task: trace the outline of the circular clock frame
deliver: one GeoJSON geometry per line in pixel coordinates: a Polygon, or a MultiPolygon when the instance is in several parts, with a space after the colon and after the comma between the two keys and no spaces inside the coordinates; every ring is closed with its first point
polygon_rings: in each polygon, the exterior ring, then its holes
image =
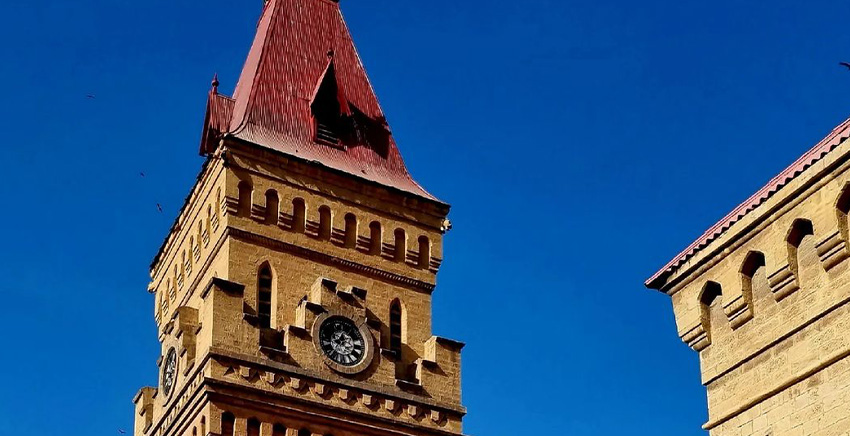
{"type": "Polygon", "coordinates": [[[166,354],[163,363],[161,374],[161,384],[166,397],[170,396],[175,391],[176,380],[179,372],[178,369],[178,362],[176,349],[172,347],[166,354]],[[166,373],[169,367],[169,362],[173,362],[173,375],[170,384],[166,381],[166,373]]]}
{"type": "Polygon", "coordinates": [[[336,372],[349,375],[357,374],[364,371],[371,365],[374,355],[374,338],[366,324],[366,320],[340,314],[326,312],[320,315],[315,321],[312,328],[312,335],[315,348],[325,364],[336,372]],[[345,365],[340,363],[328,356],[322,348],[321,339],[321,331],[323,326],[328,322],[335,319],[341,319],[350,322],[357,330],[362,338],[364,345],[364,354],[361,360],[357,363],[353,365],[345,365]]]}

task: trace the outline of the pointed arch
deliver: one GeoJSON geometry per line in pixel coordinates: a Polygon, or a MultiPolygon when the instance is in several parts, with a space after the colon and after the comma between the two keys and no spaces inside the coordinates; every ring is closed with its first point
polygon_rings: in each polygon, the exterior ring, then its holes
{"type": "Polygon", "coordinates": [[[191,275],[193,265],[192,263],[191,252],[187,259],[187,252],[184,248],[181,255],[181,276],[183,276],[183,280],[188,280],[191,275]]]}
{"type": "Polygon", "coordinates": [[[235,420],[235,416],[229,412],[224,412],[221,417],[221,436],[234,436],[235,420]]]}
{"type": "Polygon", "coordinates": [[[247,422],[247,436],[260,436],[260,429],[261,425],[260,421],[256,418],[251,417],[247,422]]]}
{"type": "Polygon", "coordinates": [[[295,198],[293,201],[293,219],[292,230],[298,233],[304,233],[306,228],[306,204],[304,199],[300,198],[295,198]]]}
{"type": "Polygon", "coordinates": [[[332,224],[332,213],[330,207],[324,205],[319,208],[319,231],[318,235],[319,239],[324,240],[330,240],[331,236],[332,224]]]}
{"type": "Polygon", "coordinates": [[[196,245],[196,239],[194,235],[193,235],[191,236],[190,237],[190,258],[193,259],[193,262],[197,262],[199,261],[200,253],[200,249],[198,245],[196,245]]]}
{"type": "Polygon", "coordinates": [[[357,244],[358,234],[358,223],[357,219],[355,215],[351,213],[347,213],[344,218],[345,222],[345,244],[344,244],[346,248],[355,248],[357,244]]]}
{"type": "Polygon", "coordinates": [[[805,237],[814,235],[814,230],[812,222],[810,220],[801,218],[794,221],[787,237],[788,257],[788,262],[792,272],[796,275],[799,271],[799,263],[798,252],[801,243],[805,237]]]}
{"type": "Polygon", "coordinates": [[[426,269],[430,267],[431,249],[431,243],[428,237],[422,234],[418,239],[418,266],[421,268],[426,269]]]}
{"type": "Polygon", "coordinates": [[[721,310],[720,306],[722,303],[722,288],[717,282],[708,281],[699,295],[701,320],[702,326],[710,342],[711,338],[712,318],[712,311],[721,310]]]}
{"type": "Polygon", "coordinates": [[[265,223],[272,225],[277,225],[279,220],[279,216],[280,212],[279,207],[279,197],[277,191],[270,189],[265,193],[265,203],[266,207],[265,212],[265,223]]]}
{"type": "Polygon", "coordinates": [[[380,255],[382,251],[382,228],[380,222],[376,221],[370,222],[370,247],[369,252],[373,255],[380,255]]]}
{"type": "Polygon", "coordinates": [[[200,252],[203,239],[203,222],[199,220],[197,228],[197,237],[198,251],[200,252]]]}
{"type": "Polygon", "coordinates": [[[744,261],[740,270],[742,282],[742,291],[744,298],[748,305],[752,306],[754,300],[753,293],[753,279],[757,271],[761,268],[765,267],[766,263],[764,254],[758,251],[749,252],[744,261]]]}
{"type": "Polygon", "coordinates": [[[216,215],[222,215],[223,211],[222,192],[222,191],[221,187],[218,187],[216,191],[216,204],[215,208],[216,212],[216,215]]]}
{"type": "Polygon", "coordinates": [[[273,325],[272,319],[273,309],[274,283],[274,276],[268,261],[260,267],[258,274],[257,308],[258,320],[260,328],[271,328],[273,325]]]}
{"type": "Polygon", "coordinates": [[[280,424],[275,424],[273,427],[272,432],[272,436],[286,436],[287,429],[284,425],[280,424]]]}
{"type": "Polygon", "coordinates": [[[394,232],[394,257],[395,261],[399,262],[403,262],[406,260],[407,244],[407,237],[405,232],[402,228],[397,228],[394,232]]]}
{"type": "MultiPolygon", "coordinates": [[[[182,288],[184,284],[183,279],[182,271],[182,267],[179,265],[175,264],[173,268],[173,272],[174,278],[175,288],[182,288]]],[[[175,260],[175,263],[178,263],[180,261],[175,260]]]]}
{"type": "Polygon", "coordinates": [[[238,187],[238,215],[242,217],[250,217],[253,201],[252,197],[253,193],[253,188],[250,182],[244,180],[239,182],[238,187]]]}
{"type": "Polygon", "coordinates": [[[212,231],[212,208],[209,204],[207,208],[206,219],[206,228],[204,234],[204,241],[205,245],[209,243],[211,237],[212,231]]]}

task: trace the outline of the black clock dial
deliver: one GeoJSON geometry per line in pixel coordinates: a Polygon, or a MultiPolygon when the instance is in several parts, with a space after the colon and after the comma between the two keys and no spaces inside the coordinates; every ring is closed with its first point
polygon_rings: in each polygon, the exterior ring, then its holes
{"type": "Polygon", "coordinates": [[[162,374],[162,384],[165,394],[169,395],[173,389],[177,373],[177,358],[175,349],[171,348],[169,351],[164,362],[162,374]]]}
{"type": "Polygon", "coordinates": [[[319,330],[319,341],[321,349],[326,355],[330,359],[339,364],[348,367],[352,367],[359,364],[363,361],[366,354],[366,345],[363,337],[357,326],[350,320],[346,318],[335,316],[327,319],[321,326],[319,330]]]}

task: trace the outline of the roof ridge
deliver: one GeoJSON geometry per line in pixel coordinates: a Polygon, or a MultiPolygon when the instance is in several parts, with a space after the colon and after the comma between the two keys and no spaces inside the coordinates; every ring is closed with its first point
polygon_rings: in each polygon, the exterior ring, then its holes
{"type": "MultiPolygon", "coordinates": [[[[248,94],[245,98],[244,107],[240,108],[239,99],[243,96],[239,93],[242,82],[241,76],[236,89],[234,92],[233,99],[236,103],[234,110],[234,118],[231,122],[230,133],[235,134],[241,133],[247,126],[254,100],[257,91],[261,68],[264,60],[268,44],[274,33],[275,13],[278,4],[278,0],[268,0],[264,7],[257,31],[258,36],[262,32],[263,38],[258,47],[259,51],[256,55],[255,65],[252,65],[251,78],[248,94]],[[238,119],[239,124],[234,127],[233,123],[238,119]]],[[[246,68],[251,61],[251,56],[255,54],[253,44],[247,60],[245,66],[246,68]]]]}
{"type": "Polygon", "coordinates": [[[665,274],[670,273],[720,236],[746,215],[755,210],[780,190],[842,143],[849,135],[841,136],[850,130],[850,118],[847,118],[816,144],[781,172],[769,180],[767,184],[749,197],[707,230],[698,238],[646,281],[645,286],[650,287],[665,274]]]}

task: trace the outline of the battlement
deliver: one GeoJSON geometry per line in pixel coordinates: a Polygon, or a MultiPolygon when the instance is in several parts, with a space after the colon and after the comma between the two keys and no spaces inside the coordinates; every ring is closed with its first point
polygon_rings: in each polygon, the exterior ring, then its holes
{"type": "MultiPolygon", "coordinates": [[[[739,426],[759,416],[767,405],[776,410],[772,417],[780,418],[795,411],[794,399],[818,387],[806,382],[819,379],[818,374],[839,368],[850,354],[846,325],[850,325],[850,221],[850,169],[848,144],[845,140],[836,150],[775,194],[756,210],[746,215],[656,284],[672,297],[678,332],[683,341],[700,354],[703,384],[707,387],[710,419],[705,427],[713,434],[740,434],[739,426]],[[796,394],[779,396],[790,389],[796,394]]],[[[838,372],[833,383],[850,383],[850,373],[838,372]]],[[[801,424],[806,418],[799,416],[801,424]]]]}
{"type": "Polygon", "coordinates": [[[433,289],[436,275],[442,262],[442,236],[451,226],[446,217],[448,206],[376,187],[347,181],[344,189],[337,185],[345,182],[332,172],[312,170],[307,164],[286,160],[265,150],[235,146],[211,157],[198,177],[198,181],[152,266],[149,290],[157,296],[155,316],[160,327],[173,316],[174,308],[189,304],[195,290],[214,277],[227,278],[232,267],[220,252],[225,249],[228,236],[246,239],[324,261],[362,270],[427,289],[433,289]],[[363,197],[361,190],[376,196],[363,197]],[[306,173],[315,178],[305,181],[306,173]]]}

